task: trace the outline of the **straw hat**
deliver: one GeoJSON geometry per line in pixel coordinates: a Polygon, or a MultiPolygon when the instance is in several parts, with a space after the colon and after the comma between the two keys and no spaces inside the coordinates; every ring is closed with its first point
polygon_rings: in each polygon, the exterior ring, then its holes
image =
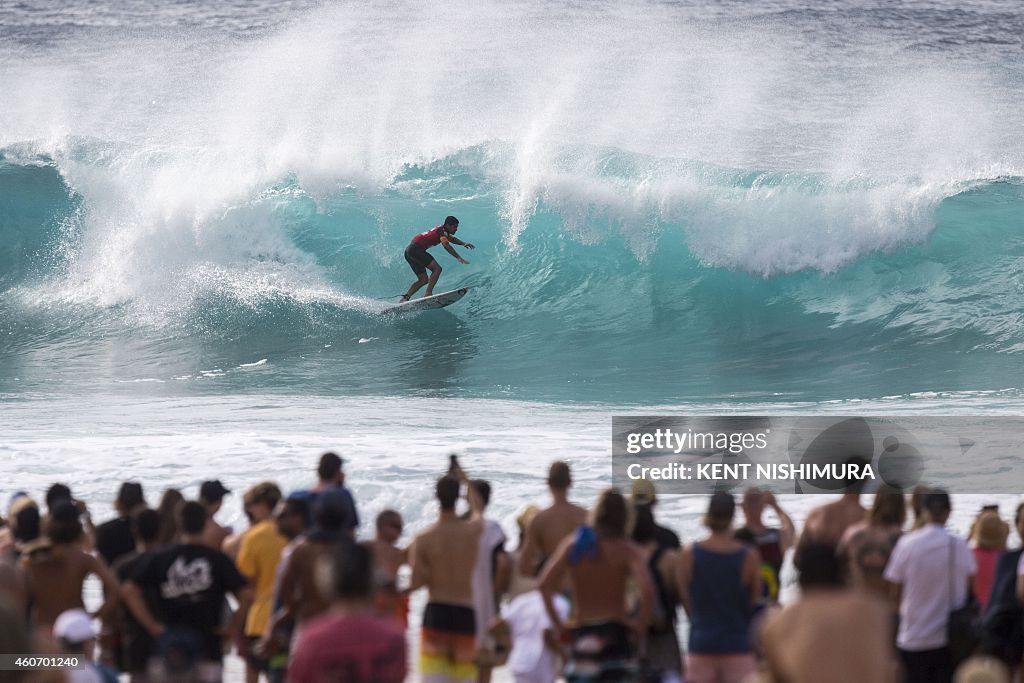
{"type": "Polygon", "coordinates": [[[997,512],[991,511],[985,511],[980,514],[975,522],[973,538],[978,549],[1000,549],[1005,548],[1009,532],[1009,526],[999,516],[997,512]]]}
{"type": "Polygon", "coordinates": [[[533,519],[540,509],[536,505],[530,504],[516,517],[516,521],[519,528],[524,533],[533,519]]]}
{"type": "Polygon", "coordinates": [[[998,660],[992,657],[972,656],[958,668],[953,683],[1009,683],[1009,675],[1004,665],[998,660]]]}

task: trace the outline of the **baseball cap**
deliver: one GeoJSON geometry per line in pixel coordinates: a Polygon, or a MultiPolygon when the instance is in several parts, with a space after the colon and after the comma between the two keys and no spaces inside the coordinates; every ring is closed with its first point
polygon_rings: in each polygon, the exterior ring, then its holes
{"type": "Polygon", "coordinates": [[[81,643],[96,637],[96,633],[89,615],[83,609],[72,609],[61,613],[53,624],[53,635],[70,643],[81,643]]]}
{"type": "Polygon", "coordinates": [[[654,485],[651,481],[644,479],[635,479],[631,485],[631,497],[634,504],[649,504],[656,501],[656,490],[654,485]]]}
{"type": "Polygon", "coordinates": [[[221,500],[225,494],[231,493],[231,490],[224,487],[220,480],[209,480],[201,483],[199,495],[200,499],[211,502],[221,500]]]}

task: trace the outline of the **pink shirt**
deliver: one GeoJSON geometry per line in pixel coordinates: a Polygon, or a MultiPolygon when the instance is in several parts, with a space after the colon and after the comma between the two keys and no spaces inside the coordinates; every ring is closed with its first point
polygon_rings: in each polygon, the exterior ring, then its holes
{"type": "Polygon", "coordinates": [[[329,612],[310,621],[303,627],[289,664],[287,676],[290,683],[361,683],[368,680],[377,683],[403,683],[407,673],[405,634],[396,620],[367,613],[348,615],[329,612]]]}
{"type": "Polygon", "coordinates": [[[1004,550],[1000,549],[984,549],[974,548],[972,550],[977,566],[977,571],[974,577],[973,584],[974,593],[984,611],[987,607],[994,579],[997,560],[1004,550]]]}

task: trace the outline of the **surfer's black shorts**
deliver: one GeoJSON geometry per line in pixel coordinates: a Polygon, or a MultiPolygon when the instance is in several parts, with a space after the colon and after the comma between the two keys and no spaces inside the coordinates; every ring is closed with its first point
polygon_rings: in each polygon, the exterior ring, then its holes
{"type": "Polygon", "coordinates": [[[424,274],[429,266],[434,260],[427,250],[420,246],[414,243],[410,243],[404,253],[405,258],[414,272],[418,276],[424,274]]]}

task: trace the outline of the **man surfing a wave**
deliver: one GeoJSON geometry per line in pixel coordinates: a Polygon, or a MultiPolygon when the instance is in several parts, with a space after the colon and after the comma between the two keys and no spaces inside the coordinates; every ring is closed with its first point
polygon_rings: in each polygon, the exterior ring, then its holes
{"type": "Polygon", "coordinates": [[[428,285],[424,297],[432,296],[434,287],[443,269],[426,250],[439,244],[443,245],[446,250],[462,264],[469,264],[456,251],[452,245],[463,246],[468,249],[475,249],[474,245],[455,238],[459,223],[457,218],[449,215],[442,224],[413,237],[403,255],[418,278],[400,299],[400,303],[407,302],[424,284],[428,285]],[[429,279],[425,272],[428,268],[431,272],[429,279]]]}

